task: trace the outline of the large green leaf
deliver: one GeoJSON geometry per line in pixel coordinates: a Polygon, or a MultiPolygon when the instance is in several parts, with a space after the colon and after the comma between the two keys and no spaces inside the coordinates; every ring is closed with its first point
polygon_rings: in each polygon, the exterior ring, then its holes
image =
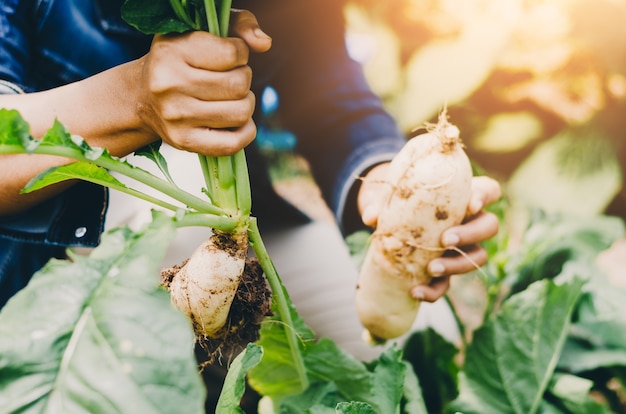
{"type": "Polygon", "coordinates": [[[181,21],[176,15],[171,5],[169,0],[126,0],[122,7],[122,16],[126,22],[140,31],[147,34],[164,34],[176,32],[185,32],[193,29],[191,26],[181,21]]]}
{"type": "MultiPolygon", "coordinates": [[[[310,383],[309,387],[303,390],[292,360],[284,330],[288,328],[271,317],[262,325],[261,337],[257,344],[263,346],[264,352],[262,361],[249,371],[249,383],[258,392],[269,399],[285,413],[300,413],[304,412],[319,413],[332,412],[340,402],[362,402],[382,413],[398,412],[403,400],[412,402],[412,406],[419,406],[421,402],[418,396],[403,397],[403,390],[418,390],[419,386],[411,369],[402,358],[402,352],[394,347],[382,352],[379,358],[367,364],[358,360],[327,338],[317,339],[312,331],[298,315],[285,290],[285,295],[291,306],[292,317],[296,333],[300,340],[300,351],[305,363],[306,373],[310,383]],[[410,375],[406,375],[406,370],[411,370],[410,375]]],[[[365,406],[357,404],[345,406],[346,410],[365,406]]]]}
{"type": "Polygon", "coordinates": [[[626,289],[613,283],[606,274],[591,263],[588,267],[588,272],[592,276],[576,308],[576,318],[565,346],[558,366],[570,372],[581,373],[605,367],[626,367],[626,289]]]}
{"type": "Polygon", "coordinates": [[[32,192],[56,183],[73,179],[80,179],[91,182],[114,189],[122,190],[127,187],[105,169],[89,162],[83,162],[79,161],[73,163],[50,168],[42,172],[29,181],[22,191],[24,193],[32,192]]]}
{"type": "Polygon", "coordinates": [[[556,281],[546,279],[533,284],[523,292],[513,296],[504,305],[500,314],[477,330],[471,344],[468,348],[464,367],[460,375],[460,395],[450,406],[451,412],[458,411],[466,413],[495,414],[515,413],[520,414],[533,414],[538,410],[555,368],[569,329],[572,313],[580,296],[584,281],[576,275],[575,268],[570,268],[556,281]]]}
{"type": "Polygon", "coordinates": [[[245,350],[237,356],[229,368],[216,408],[217,412],[222,413],[244,413],[240,406],[240,401],[244,394],[246,386],[245,378],[249,370],[260,362],[263,354],[263,349],[259,346],[255,344],[248,344],[245,350]]]}
{"type": "Polygon", "coordinates": [[[510,285],[512,293],[520,292],[533,282],[546,278],[552,278],[560,274],[565,263],[574,260],[581,262],[592,262],[599,253],[608,248],[617,240],[624,236],[624,223],[620,218],[605,216],[589,217],[582,220],[576,217],[553,215],[548,215],[537,213],[525,233],[519,255],[511,260],[507,281],[510,285]]]}
{"type": "Polygon", "coordinates": [[[28,286],[9,301],[0,314],[0,405],[3,413],[189,413],[202,413],[205,394],[193,353],[194,336],[188,320],[172,306],[167,292],[160,287],[159,263],[175,231],[172,220],[159,214],[150,226],[138,235],[127,229],[116,229],[104,235],[101,245],[88,256],[71,254],[71,260],[52,260],[34,276],[28,286]]]}
{"type": "Polygon", "coordinates": [[[423,331],[416,332],[411,335],[404,346],[404,358],[411,363],[419,379],[423,392],[425,402],[430,412],[440,412],[447,403],[458,395],[457,380],[459,368],[456,360],[459,350],[444,338],[434,329],[430,328],[423,331]]]}

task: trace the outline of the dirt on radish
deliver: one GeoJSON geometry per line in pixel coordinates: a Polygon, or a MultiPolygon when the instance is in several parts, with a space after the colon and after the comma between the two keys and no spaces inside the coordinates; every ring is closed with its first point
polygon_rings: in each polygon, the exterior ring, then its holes
{"type": "MultiPolygon", "coordinates": [[[[267,317],[272,315],[271,308],[271,291],[258,260],[254,258],[247,258],[242,277],[228,314],[227,322],[217,337],[212,338],[199,334],[200,330],[195,327],[197,345],[196,357],[201,368],[207,365],[216,363],[228,365],[245,347],[248,343],[256,341],[259,337],[259,332],[262,321],[267,317]]],[[[185,263],[162,270],[162,283],[168,290],[173,277],[177,275],[180,269],[185,263]]],[[[228,242],[222,247],[228,250],[228,242]]],[[[194,326],[198,323],[194,321],[194,326]]]]}

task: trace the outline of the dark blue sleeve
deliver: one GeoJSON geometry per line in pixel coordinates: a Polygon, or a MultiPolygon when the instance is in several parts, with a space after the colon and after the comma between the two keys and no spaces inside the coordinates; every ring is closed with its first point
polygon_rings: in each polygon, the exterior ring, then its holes
{"type": "Polygon", "coordinates": [[[31,57],[30,52],[32,45],[32,37],[35,25],[31,18],[33,8],[31,0],[3,0],[0,9],[0,79],[16,85],[22,89],[27,89],[27,85],[30,83],[28,77],[28,69],[31,65],[31,57]]]}
{"type": "Polygon", "coordinates": [[[67,246],[97,246],[103,228],[107,194],[104,188],[85,182],[79,182],[64,193],[18,215],[0,217],[0,310],[9,298],[26,286],[33,274],[52,258],[63,258],[67,246]]]}
{"type": "MultiPolygon", "coordinates": [[[[14,215],[0,217],[0,309],[9,298],[25,286],[33,274],[53,257],[64,257],[67,246],[97,246],[104,227],[104,221],[108,200],[108,193],[105,188],[86,182],[78,182],[66,191],[34,207],[14,215]]],[[[50,23],[52,31],[47,35],[38,34],[42,29],[42,21],[38,7],[52,3],[32,0],[1,0],[0,5],[0,93],[13,93],[30,92],[57,85],[63,78],[62,68],[49,64],[41,64],[37,56],[47,55],[39,43],[44,40],[54,42],[58,24],[50,23]]],[[[85,49],[67,47],[60,51],[72,51],[80,55],[85,49]]],[[[107,61],[100,66],[88,69],[92,72],[106,68],[107,61]]],[[[80,17],[69,14],[65,17],[81,21],[80,17]]],[[[64,0],[55,4],[70,7],[69,3],[64,0]]],[[[127,55],[118,55],[114,59],[125,59],[127,55]]],[[[94,52],[107,56],[96,48],[94,52]]],[[[115,41],[115,33],[112,33],[111,42],[115,41]]],[[[81,5],[87,7],[87,0],[80,0],[86,2],[81,5]]],[[[94,26],[94,32],[100,29],[94,26]]]]}

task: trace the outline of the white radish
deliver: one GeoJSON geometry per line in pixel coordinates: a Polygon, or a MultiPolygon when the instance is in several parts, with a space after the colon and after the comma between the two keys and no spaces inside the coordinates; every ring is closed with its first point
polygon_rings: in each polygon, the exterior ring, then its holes
{"type": "Polygon", "coordinates": [[[225,233],[214,231],[209,238],[198,247],[189,259],[175,274],[169,284],[169,289],[173,303],[189,317],[193,324],[197,335],[212,338],[219,337],[226,323],[230,309],[242,276],[244,269],[248,247],[248,237],[245,231],[237,233],[225,233]]]}
{"type": "Polygon", "coordinates": [[[443,253],[441,238],[443,231],[462,222],[466,213],[471,193],[472,168],[459,136],[459,129],[448,122],[445,110],[440,116],[437,124],[428,128],[426,132],[409,140],[402,150],[394,157],[386,172],[384,201],[379,214],[377,224],[360,271],[356,295],[356,308],[369,340],[379,342],[401,336],[409,330],[414,322],[421,302],[411,297],[410,290],[416,285],[429,283],[431,277],[427,270],[428,263],[443,253]]]}

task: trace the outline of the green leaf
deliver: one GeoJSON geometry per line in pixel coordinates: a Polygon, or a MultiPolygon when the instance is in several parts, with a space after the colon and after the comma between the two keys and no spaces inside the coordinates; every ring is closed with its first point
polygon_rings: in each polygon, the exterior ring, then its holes
{"type": "Polygon", "coordinates": [[[29,181],[22,191],[22,193],[29,193],[53,184],[72,179],[79,179],[91,182],[119,190],[127,187],[113,176],[105,169],[88,162],[75,162],[70,164],[50,168],[42,172],[29,181]]]}
{"type": "Polygon", "coordinates": [[[249,372],[249,384],[260,394],[269,398],[286,413],[326,413],[328,408],[334,408],[339,402],[363,402],[372,406],[378,412],[398,412],[402,399],[405,382],[406,363],[402,359],[400,350],[391,348],[382,353],[378,359],[367,364],[358,360],[327,338],[316,339],[313,332],[301,319],[287,296],[290,305],[296,333],[300,340],[300,350],[310,382],[308,389],[303,390],[292,359],[285,333],[286,327],[272,318],[262,324],[260,340],[256,342],[264,348],[263,360],[249,372]]]}
{"type": "Polygon", "coordinates": [[[174,181],[170,174],[168,165],[166,160],[163,156],[159,150],[163,141],[158,140],[150,144],[135,151],[135,155],[145,157],[153,161],[164,175],[167,180],[174,185],[174,181]]]}
{"type": "Polygon", "coordinates": [[[608,248],[625,234],[624,223],[620,218],[605,216],[590,217],[582,220],[577,217],[539,214],[530,224],[525,233],[519,256],[511,259],[511,270],[507,278],[513,294],[522,291],[532,282],[546,278],[552,278],[559,274],[566,262],[573,260],[580,261],[593,261],[598,253],[608,248]]]}
{"type": "Polygon", "coordinates": [[[419,380],[413,369],[413,367],[409,362],[405,361],[406,368],[405,373],[405,380],[403,385],[404,403],[403,412],[407,414],[429,414],[423,396],[423,392],[419,382],[419,380]]]}
{"type": "Polygon", "coordinates": [[[362,402],[346,402],[337,404],[336,413],[347,414],[375,414],[380,413],[375,410],[372,406],[366,403],[362,402]]]}
{"type": "MultiPolygon", "coordinates": [[[[386,353],[380,357],[385,359],[378,364],[373,363],[375,368],[379,369],[378,376],[372,375],[371,371],[365,364],[337,346],[333,341],[323,338],[305,349],[304,357],[309,377],[316,381],[332,381],[336,386],[338,391],[346,401],[365,401],[372,402],[376,398],[380,398],[380,390],[375,390],[375,379],[386,378],[388,365],[393,364],[395,360],[394,356],[386,353]]],[[[396,389],[391,392],[395,395],[396,389]]],[[[386,385],[382,386],[386,389],[386,385]]]]}
{"type": "Polygon", "coordinates": [[[367,402],[373,406],[377,412],[386,413],[390,413],[397,412],[401,402],[403,393],[406,366],[402,358],[402,351],[396,349],[392,347],[384,351],[379,358],[370,364],[370,368],[373,373],[373,377],[371,393],[371,398],[364,394],[358,395],[350,399],[357,401],[362,401],[367,402]]]}
{"type": "Polygon", "coordinates": [[[233,413],[244,413],[240,406],[240,401],[244,394],[246,386],[245,378],[249,370],[260,362],[263,354],[263,348],[255,344],[248,344],[245,350],[237,356],[229,368],[216,408],[216,412],[233,413]]]}
{"type": "Polygon", "coordinates": [[[605,273],[592,264],[585,267],[581,264],[577,264],[578,268],[585,269],[591,277],[585,288],[585,292],[580,299],[576,309],[576,317],[566,343],[559,363],[559,367],[575,373],[579,373],[605,367],[626,367],[626,289],[611,282],[605,273]]]}
{"type": "MultiPolygon", "coordinates": [[[[590,393],[594,385],[590,380],[572,375],[564,374],[557,374],[553,379],[549,390],[550,394],[558,398],[559,403],[571,414],[609,414],[613,412],[609,407],[603,405],[591,398],[590,393]]],[[[562,409],[560,412],[566,411],[562,409]]]]}
{"type": "Polygon", "coordinates": [[[30,135],[30,127],[26,121],[21,116],[18,111],[4,109],[0,109],[0,153],[2,147],[12,147],[23,148],[26,152],[31,153],[36,149],[40,142],[30,135]]]}
{"type": "Polygon", "coordinates": [[[91,160],[97,159],[105,151],[100,148],[93,149],[86,143],[82,137],[76,136],[72,136],[64,125],[57,120],[55,120],[53,126],[49,129],[41,140],[40,146],[45,147],[59,147],[70,148],[78,150],[87,158],[91,160]]]}
{"type": "Polygon", "coordinates": [[[575,275],[564,275],[558,284],[550,279],[536,282],[523,292],[513,296],[504,304],[500,314],[477,330],[467,352],[465,363],[460,376],[460,394],[449,409],[466,413],[497,414],[515,413],[522,414],[532,414],[537,411],[555,368],[570,325],[571,316],[585,282],[575,275]]]}
{"type": "Polygon", "coordinates": [[[159,214],[148,228],[137,234],[127,229],[118,229],[105,233],[101,245],[87,257],[71,253],[71,260],[52,260],[33,277],[29,285],[12,298],[0,313],[0,405],[4,412],[37,413],[175,413],[203,413],[205,393],[193,353],[194,335],[186,317],[172,307],[168,293],[160,285],[159,264],[175,231],[172,220],[159,214]]]}
{"type": "Polygon", "coordinates": [[[458,354],[458,349],[431,327],[423,331],[419,331],[411,335],[404,346],[404,358],[410,362],[416,374],[423,389],[423,395],[430,412],[441,412],[444,406],[458,395],[457,380],[459,368],[455,360],[458,354]]]}
{"type": "Polygon", "coordinates": [[[191,25],[181,21],[174,11],[169,0],[126,0],[122,7],[122,18],[129,24],[145,34],[154,34],[181,33],[194,29],[191,25]]]}
{"type": "MultiPolygon", "coordinates": [[[[282,286],[285,297],[289,304],[294,327],[285,326],[274,316],[268,319],[261,325],[260,338],[256,343],[263,347],[264,353],[262,361],[249,372],[249,381],[251,386],[262,395],[279,400],[285,396],[302,393],[303,389],[293,360],[286,334],[286,329],[295,329],[296,334],[300,341],[300,352],[304,352],[306,348],[314,343],[315,335],[299,316],[289,298],[287,291],[282,286]]],[[[273,315],[278,315],[275,301],[272,306],[273,315]]]]}
{"type": "Polygon", "coordinates": [[[332,382],[321,381],[313,383],[301,394],[287,397],[281,402],[280,409],[281,414],[300,414],[304,412],[319,414],[324,413],[335,414],[334,408],[341,399],[338,393],[336,385],[332,382]]]}
{"type": "Polygon", "coordinates": [[[359,230],[345,237],[345,241],[349,249],[350,254],[357,268],[360,269],[365,258],[371,239],[372,232],[368,230],[359,230]]]}

